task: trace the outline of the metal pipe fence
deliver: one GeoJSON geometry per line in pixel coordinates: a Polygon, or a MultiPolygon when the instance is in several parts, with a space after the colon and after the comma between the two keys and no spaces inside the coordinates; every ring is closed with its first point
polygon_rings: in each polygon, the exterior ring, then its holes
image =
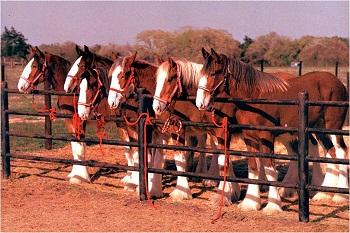
{"type": "MultiPolygon", "coordinates": [[[[8,89],[3,66],[1,70],[1,138],[2,140],[1,149],[3,177],[8,178],[11,173],[11,159],[19,159],[68,164],[76,164],[88,166],[99,167],[114,168],[123,171],[131,170],[135,171],[139,171],[140,187],[140,199],[145,200],[147,196],[146,193],[146,181],[148,172],[177,176],[194,177],[217,180],[223,180],[222,176],[214,176],[206,174],[199,174],[191,172],[181,172],[170,170],[149,168],[143,157],[144,151],[150,148],[187,151],[216,154],[224,154],[223,150],[194,147],[188,146],[179,146],[159,144],[152,143],[152,139],[149,136],[145,146],[143,139],[145,134],[149,135],[152,126],[145,130],[146,119],[142,116],[138,124],[138,142],[127,142],[119,140],[105,139],[101,140],[103,144],[134,147],[138,147],[139,153],[139,167],[133,167],[117,164],[112,164],[90,160],[86,161],[77,161],[69,159],[49,158],[37,156],[33,156],[11,153],[10,146],[10,137],[34,138],[49,141],[55,140],[88,142],[97,144],[101,141],[96,138],[86,138],[78,139],[73,136],[53,136],[52,133],[45,130],[44,135],[27,133],[27,134],[14,133],[10,131],[9,115],[18,115],[39,116],[48,117],[50,113],[43,113],[13,110],[9,110],[8,94],[19,94],[18,90],[8,89]]],[[[310,133],[330,133],[338,135],[349,135],[349,131],[343,130],[308,128],[308,108],[314,106],[323,106],[346,107],[350,106],[348,102],[320,101],[309,101],[307,93],[299,93],[298,100],[264,100],[250,99],[216,98],[215,101],[224,102],[261,104],[295,105],[299,112],[298,127],[274,127],[247,125],[230,125],[230,129],[241,129],[275,131],[293,133],[298,136],[299,141],[297,154],[287,155],[282,155],[263,153],[256,153],[244,151],[228,150],[229,156],[238,156],[268,158],[283,160],[298,161],[299,185],[288,185],[276,181],[272,182],[268,181],[228,177],[227,181],[249,184],[254,184],[283,187],[298,189],[299,201],[299,221],[305,222],[309,222],[309,192],[313,190],[348,194],[350,190],[342,188],[326,187],[315,186],[308,183],[309,170],[308,172],[309,162],[328,163],[342,164],[349,165],[350,163],[348,159],[315,158],[308,155],[308,142],[310,133]]],[[[146,112],[146,100],[153,97],[142,93],[143,89],[139,89],[137,97],[139,105],[138,110],[139,114],[146,112]]],[[[47,89],[45,90],[35,90],[33,94],[46,96],[57,95],[62,95],[71,96],[74,94],[67,94],[63,92],[57,92],[47,89]]],[[[183,126],[206,127],[216,127],[211,123],[183,121],[183,126]]],[[[123,122],[125,119],[118,117],[107,117],[106,121],[114,121],[123,122]]],[[[65,114],[57,113],[56,118],[71,118],[73,114],[65,114]]],[[[153,125],[162,125],[164,122],[157,120],[152,120],[153,125]]],[[[179,101],[193,101],[194,97],[180,99],[179,101]]]]}

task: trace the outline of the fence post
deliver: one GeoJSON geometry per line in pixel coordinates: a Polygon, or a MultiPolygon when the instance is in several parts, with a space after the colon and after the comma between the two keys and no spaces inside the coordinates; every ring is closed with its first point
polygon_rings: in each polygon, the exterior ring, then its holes
{"type": "Polygon", "coordinates": [[[302,74],[303,61],[299,61],[299,65],[298,63],[299,68],[299,72],[298,76],[301,76],[302,74]]]}
{"type": "Polygon", "coordinates": [[[335,76],[338,77],[338,70],[339,62],[337,61],[335,65],[335,76]]]}
{"type": "Polygon", "coordinates": [[[260,69],[263,73],[264,69],[264,59],[262,59],[260,65],[260,69]]]}
{"type": "MultiPolygon", "coordinates": [[[[52,122],[49,116],[45,116],[45,136],[52,136],[52,122]]],[[[44,98],[44,102],[45,106],[47,109],[51,109],[51,94],[45,94],[44,98]]],[[[50,150],[52,149],[52,139],[45,139],[45,149],[50,150]]],[[[44,89],[46,90],[50,90],[50,84],[48,80],[46,78],[44,84],[44,89]]]]}
{"type": "Polygon", "coordinates": [[[309,202],[308,179],[308,162],[307,158],[308,152],[308,139],[309,137],[306,129],[308,126],[308,105],[305,103],[308,99],[308,93],[304,92],[298,93],[299,105],[298,104],[299,112],[299,121],[298,136],[299,140],[298,151],[298,165],[299,187],[298,191],[299,199],[299,221],[305,222],[309,222],[309,202]]]}
{"type": "MultiPolygon", "coordinates": [[[[139,188],[140,200],[143,201],[147,199],[146,189],[146,185],[147,185],[145,181],[148,181],[148,175],[144,173],[145,165],[144,167],[145,161],[145,159],[146,159],[146,169],[147,167],[147,158],[146,158],[144,158],[144,152],[145,154],[144,147],[144,137],[147,132],[144,131],[144,126],[146,123],[144,116],[140,118],[138,125],[138,139],[139,167],[139,188]]],[[[144,89],[143,88],[139,88],[138,90],[137,88],[138,108],[138,115],[139,115],[146,112],[145,103],[145,99],[143,93],[144,89]]]]}
{"type": "Polygon", "coordinates": [[[10,175],[11,174],[10,167],[10,157],[6,155],[11,152],[10,151],[10,139],[8,134],[9,130],[9,120],[8,113],[6,112],[8,109],[8,92],[4,89],[8,87],[7,82],[5,79],[5,67],[3,63],[1,66],[1,143],[1,148],[2,164],[3,176],[6,180],[10,175]]]}

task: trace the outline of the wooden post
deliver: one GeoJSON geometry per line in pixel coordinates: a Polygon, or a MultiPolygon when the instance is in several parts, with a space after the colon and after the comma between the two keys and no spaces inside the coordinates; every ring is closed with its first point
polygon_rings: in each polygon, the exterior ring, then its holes
{"type": "MultiPolygon", "coordinates": [[[[144,158],[145,149],[144,146],[144,137],[147,132],[144,131],[144,126],[146,123],[145,117],[141,117],[138,124],[138,138],[139,166],[139,192],[140,200],[143,201],[147,199],[147,189],[146,187],[149,183],[144,181],[148,181],[148,173],[144,174],[144,169],[146,169],[147,169],[147,159],[148,158],[144,158]],[[146,168],[145,168],[144,163],[145,165],[145,159],[146,159],[146,168]]],[[[139,107],[138,105],[138,113],[139,115],[146,112],[145,103],[145,99],[143,93],[144,89],[143,88],[142,88],[137,89],[139,107]]]]}
{"type": "Polygon", "coordinates": [[[298,136],[299,140],[298,151],[298,166],[299,188],[298,192],[299,198],[299,221],[305,222],[309,222],[309,202],[308,179],[308,162],[307,158],[308,152],[308,132],[305,130],[308,126],[308,106],[306,102],[308,99],[308,93],[302,92],[298,94],[299,104],[298,106],[299,110],[299,119],[298,136]]]}
{"type": "Polygon", "coordinates": [[[10,167],[10,158],[8,155],[10,152],[10,139],[8,134],[9,132],[9,119],[7,111],[8,109],[8,92],[4,90],[8,87],[7,82],[5,78],[5,68],[3,63],[1,66],[1,148],[2,166],[3,176],[6,180],[10,175],[11,174],[10,167]]]}
{"type": "Polygon", "coordinates": [[[337,60],[335,67],[335,76],[338,77],[338,69],[339,63],[337,60]]]}
{"type": "Polygon", "coordinates": [[[264,59],[262,59],[260,64],[260,68],[263,73],[264,70],[264,59]]]}
{"type": "MultiPolygon", "coordinates": [[[[45,116],[45,136],[52,136],[52,124],[51,120],[49,116],[45,116]]],[[[47,109],[51,109],[51,95],[49,94],[45,94],[44,98],[44,102],[45,106],[47,109]]],[[[45,139],[45,149],[50,150],[52,149],[52,139],[45,139]]],[[[44,84],[44,89],[47,90],[51,89],[50,88],[50,84],[46,78],[44,84]]]]}
{"type": "Polygon", "coordinates": [[[299,72],[298,76],[301,76],[302,74],[302,70],[303,62],[301,61],[300,60],[298,65],[299,67],[299,72]]]}

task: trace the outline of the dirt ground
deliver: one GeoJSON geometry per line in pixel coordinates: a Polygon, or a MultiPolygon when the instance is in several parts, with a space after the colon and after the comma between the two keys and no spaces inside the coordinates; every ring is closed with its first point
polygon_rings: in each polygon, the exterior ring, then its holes
{"type": "MultiPolygon", "coordinates": [[[[223,208],[224,215],[222,219],[211,225],[211,219],[218,209],[210,204],[209,198],[215,192],[214,188],[204,188],[200,182],[190,182],[194,199],[181,202],[173,202],[169,196],[169,194],[175,186],[173,177],[163,176],[164,197],[159,199],[155,200],[156,208],[155,210],[150,203],[139,201],[137,194],[123,190],[121,179],[125,173],[105,169],[89,168],[89,172],[92,176],[92,183],[86,183],[79,185],[70,185],[66,178],[72,166],[68,165],[33,162],[21,160],[12,160],[12,177],[1,182],[1,231],[41,232],[46,231],[83,231],[88,232],[127,231],[213,231],[217,232],[248,231],[311,231],[315,232],[332,231],[349,231],[349,204],[337,205],[330,202],[316,203],[311,201],[310,210],[310,223],[298,223],[298,201],[294,199],[283,200],[283,206],[284,212],[277,215],[267,216],[260,211],[256,212],[240,212],[237,203],[223,208]]],[[[110,146],[103,146],[106,155],[103,157],[99,152],[98,146],[88,146],[87,151],[87,159],[92,159],[100,161],[125,163],[121,150],[110,146]]],[[[64,158],[70,158],[70,145],[64,148],[50,151],[44,150],[32,153],[36,155],[64,158]]],[[[266,203],[266,193],[262,193],[264,197],[263,203],[266,203]]]]}

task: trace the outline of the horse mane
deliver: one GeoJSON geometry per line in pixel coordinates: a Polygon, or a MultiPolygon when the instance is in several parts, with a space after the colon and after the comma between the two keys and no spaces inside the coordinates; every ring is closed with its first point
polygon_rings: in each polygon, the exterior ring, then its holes
{"type": "Polygon", "coordinates": [[[260,71],[256,69],[250,64],[244,63],[239,60],[232,57],[227,57],[224,55],[226,58],[228,72],[235,83],[234,84],[235,89],[242,89],[248,93],[255,92],[262,93],[278,91],[286,91],[289,85],[286,81],[281,79],[278,77],[271,74],[260,71]]]}
{"type": "Polygon", "coordinates": [[[142,66],[140,67],[146,66],[150,66],[156,68],[160,67],[159,66],[155,64],[149,62],[145,60],[135,60],[134,63],[136,66],[142,66]]]}
{"type": "Polygon", "coordinates": [[[50,60],[54,61],[64,66],[69,67],[71,66],[71,62],[64,58],[60,56],[52,54],[50,54],[50,60]]]}
{"type": "Polygon", "coordinates": [[[97,63],[104,66],[109,68],[113,63],[113,61],[106,57],[104,57],[100,55],[93,53],[92,52],[93,58],[93,64],[96,68],[97,66],[96,62],[97,63]]]}
{"type": "MultiPolygon", "coordinates": [[[[191,62],[184,58],[172,58],[180,69],[180,73],[182,78],[183,86],[188,87],[198,86],[199,81],[200,77],[200,73],[203,65],[197,63],[191,62]]],[[[157,76],[161,69],[162,70],[169,70],[170,65],[168,61],[164,61],[159,67],[157,71],[157,76]]]]}
{"type": "Polygon", "coordinates": [[[109,77],[108,76],[108,70],[103,67],[98,67],[93,70],[96,70],[98,72],[99,78],[103,85],[106,91],[107,96],[108,95],[110,84],[111,81],[109,77]]]}

